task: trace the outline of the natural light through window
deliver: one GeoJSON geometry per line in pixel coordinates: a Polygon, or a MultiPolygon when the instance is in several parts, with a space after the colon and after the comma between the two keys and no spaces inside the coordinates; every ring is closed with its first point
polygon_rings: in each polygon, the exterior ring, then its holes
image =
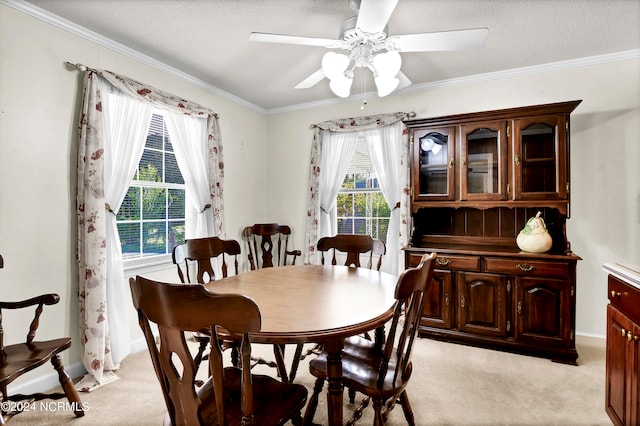
{"type": "Polygon", "coordinates": [[[362,137],[358,137],[354,154],[341,189],[337,197],[337,225],[338,233],[370,235],[373,239],[379,239],[385,242],[389,223],[390,210],[378,184],[378,180],[375,174],[366,140],[362,137]]]}
{"type": "Polygon", "coordinates": [[[183,242],[185,237],[185,184],[177,162],[163,116],[156,112],[152,118],[143,153],[136,173],[116,218],[122,249],[123,259],[127,261],[169,254],[175,245],[183,242]]]}

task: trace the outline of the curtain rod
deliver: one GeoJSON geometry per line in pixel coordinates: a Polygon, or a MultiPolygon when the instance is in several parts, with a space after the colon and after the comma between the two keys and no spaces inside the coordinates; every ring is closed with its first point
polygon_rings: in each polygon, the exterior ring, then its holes
{"type": "Polygon", "coordinates": [[[83,64],[79,63],[74,63],[67,61],[65,61],[65,64],[69,67],[74,68],[79,71],[85,71],[89,70],[97,72],[99,72],[99,70],[93,69],[88,67],[83,64]]]}
{"type": "MultiPolygon", "coordinates": [[[[416,117],[416,113],[412,111],[411,111],[407,113],[401,113],[383,114],[379,114],[374,116],[394,115],[395,114],[403,114],[404,118],[401,120],[407,119],[411,119],[416,117]]],[[[309,126],[310,129],[317,128],[315,127],[320,127],[320,124],[324,124],[322,123],[314,123],[309,126]]],[[[348,120],[351,118],[340,118],[342,119],[330,120],[331,121],[335,121],[348,120]]]]}

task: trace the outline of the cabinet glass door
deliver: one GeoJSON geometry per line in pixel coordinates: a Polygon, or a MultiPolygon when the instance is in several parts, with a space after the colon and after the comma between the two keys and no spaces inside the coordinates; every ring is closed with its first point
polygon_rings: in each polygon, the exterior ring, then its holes
{"type": "Polygon", "coordinates": [[[515,121],[515,140],[514,165],[516,173],[516,179],[515,183],[517,199],[553,198],[566,198],[566,169],[559,166],[564,163],[565,148],[564,133],[559,125],[563,119],[556,116],[536,117],[515,121]]]}
{"type": "Polygon", "coordinates": [[[415,130],[413,136],[414,164],[416,165],[414,175],[414,199],[433,200],[448,200],[454,198],[454,161],[453,154],[454,128],[432,128],[415,130]]]}
{"type": "Polygon", "coordinates": [[[502,122],[486,122],[463,126],[461,161],[461,195],[463,200],[470,199],[497,200],[504,199],[505,168],[504,163],[506,143],[505,133],[506,125],[502,122]]]}

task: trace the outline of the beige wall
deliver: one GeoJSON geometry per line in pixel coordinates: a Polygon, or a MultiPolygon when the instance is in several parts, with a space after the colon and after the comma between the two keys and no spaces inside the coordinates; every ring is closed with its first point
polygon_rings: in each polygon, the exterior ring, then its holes
{"type": "MultiPolygon", "coordinates": [[[[269,153],[274,164],[268,182],[291,182],[291,194],[273,194],[273,215],[281,217],[297,229],[304,229],[304,216],[299,212],[306,207],[304,200],[308,169],[305,164],[294,164],[289,169],[277,154],[289,151],[291,158],[298,158],[302,162],[309,157],[312,134],[309,124],[329,119],[399,111],[415,111],[418,118],[582,99],[581,103],[572,114],[571,129],[571,216],[567,225],[567,233],[574,252],[583,258],[577,269],[577,333],[604,337],[606,317],[606,275],[601,269],[602,264],[608,262],[624,262],[640,265],[640,108],[640,60],[635,59],[580,67],[444,87],[393,96],[383,99],[371,98],[363,112],[358,101],[326,106],[269,116],[268,127],[269,153]]],[[[296,235],[298,244],[302,247],[304,235],[296,235]]]]}
{"type": "MultiPolygon", "coordinates": [[[[640,263],[640,180],[638,165],[640,158],[640,59],[627,60],[436,88],[369,100],[365,111],[361,111],[359,101],[322,105],[290,112],[265,115],[230,101],[201,87],[120,54],[0,4],[0,251],[6,262],[0,273],[1,299],[15,300],[46,292],[57,292],[63,301],[46,312],[46,320],[41,323],[40,338],[53,338],[63,334],[72,336],[75,345],[63,359],[66,365],[79,365],[75,225],[76,121],[80,73],[66,69],[63,61],[80,62],[92,67],[112,70],[199,103],[219,113],[224,147],[225,173],[225,216],[228,237],[239,239],[243,225],[267,221],[287,223],[293,226],[295,245],[302,248],[304,241],[309,151],[312,134],[310,124],[328,119],[398,111],[415,111],[418,118],[579,99],[584,100],[572,117],[572,214],[567,230],[574,252],[585,259],[578,264],[577,315],[577,334],[605,336],[606,276],[600,268],[604,262],[640,263]]],[[[23,339],[24,330],[15,331],[13,321],[4,316],[6,343],[23,339]]],[[[131,322],[132,343],[140,343],[132,308],[131,322]]],[[[171,280],[174,272],[170,269],[153,275],[171,280]]]]}
{"type": "MultiPolygon", "coordinates": [[[[0,5],[0,251],[5,261],[5,268],[0,271],[0,299],[16,300],[47,292],[55,292],[61,296],[61,303],[45,310],[38,336],[43,339],[70,335],[74,342],[71,350],[64,353],[63,360],[66,366],[79,363],[79,353],[76,262],[75,170],[77,161],[76,126],[79,97],[80,73],[65,67],[64,62],[81,63],[91,67],[111,70],[204,105],[219,113],[224,149],[225,173],[225,218],[228,237],[240,239],[240,231],[245,224],[266,218],[264,211],[268,195],[265,190],[267,143],[265,138],[267,122],[265,115],[216,95],[184,80],[160,71],[2,5],[0,5]]],[[[7,313],[3,319],[6,344],[25,339],[30,319],[23,315],[14,319],[7,313]],[[13,327],[20,319],[22,328],[13,327]]],[[[130,325],[133,340],[139,339],[140,334],[132,307],[130,325]]]]}

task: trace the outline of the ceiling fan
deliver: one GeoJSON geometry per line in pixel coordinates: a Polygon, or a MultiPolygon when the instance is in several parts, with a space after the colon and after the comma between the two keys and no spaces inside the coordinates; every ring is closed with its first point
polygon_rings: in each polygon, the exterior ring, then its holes
{"type": "Polygon", "coordinates": [[[349,96],[355,68],[367,68],[372,72],[379,96],[386,96],[398,88],[403,88],[411,85],[411,81],[402,73],[400,52],[419,52],[474,49],[483,47],[488,32],[488,28],[478,28],[448,31],[397,35],[388,35],[387,23],[399,0],[348,0],[351,8],[357,15],[344,21],[341,26],[339,39],[332,39],[254,32],[250,33],[250,41],[313,46],[344,50],[346,53],[327,52],[323,57],[321,68],[294,87],[298,89],[310,88],[326,77],[330,80],[330,88],[338,96],[345,98],[349,96]]]}

